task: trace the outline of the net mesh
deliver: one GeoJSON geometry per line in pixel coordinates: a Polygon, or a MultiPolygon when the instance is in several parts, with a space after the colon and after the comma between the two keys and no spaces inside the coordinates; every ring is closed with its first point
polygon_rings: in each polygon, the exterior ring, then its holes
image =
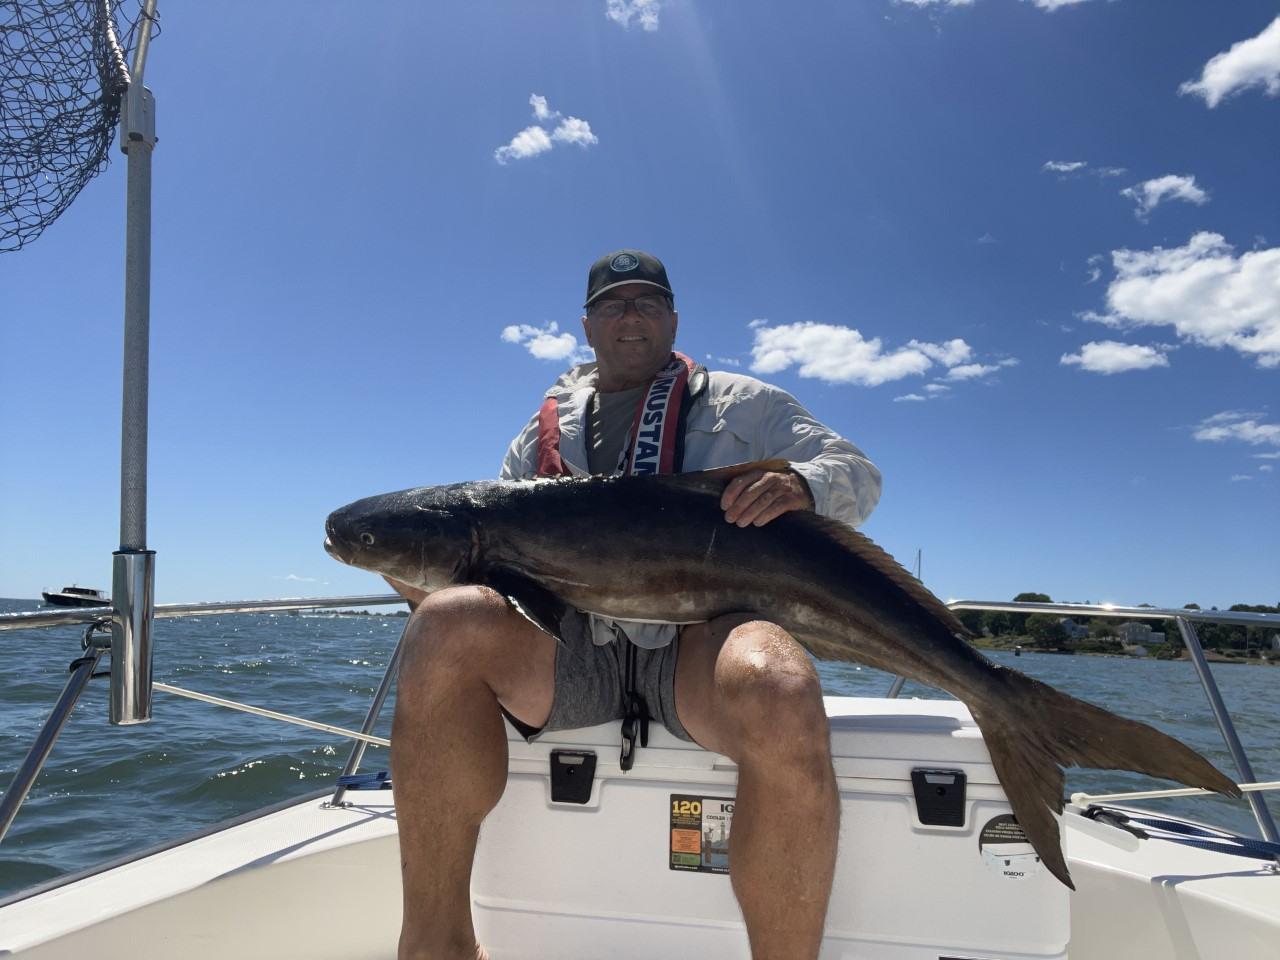
{"type": "Polygon", "coordinates": [[[0,0],[0,252],[13,251],[32,241],[70,205],[89,180],[105,169],[128,79],[125,53],[131,49],[137,27],[144,15],[140,0],[114,3],[110,0],[0,0]]]}

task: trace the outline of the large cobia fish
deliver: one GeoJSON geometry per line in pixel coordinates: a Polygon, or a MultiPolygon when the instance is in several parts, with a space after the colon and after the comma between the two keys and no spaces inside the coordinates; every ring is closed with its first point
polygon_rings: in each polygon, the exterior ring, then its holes
{"type": "Polygon", "coordinates": [[[1054,813],[1063,810],[1063,765],[1131,770],[1237,796],[1237,786],[1195,752],[1155,729],[1102,710],[984,658],[965,641],[967,631],[944,605],[875,544],[845,525],[807,512],[791,512],[760,528],[727,524],[718,501],[728,480],[752,469],[785,470],[785,461],[769,461],[696,473],[664,476],[475,482],[408,490],[359,500],[328,517],[326,549],[338,559],[430,592],[454,584],[486,584],[519,600],[526,609],[549,619],[561,603],[619,619],[685,623],[737,612],[751,612],[786,629],[819,659],[854,660],[948,691],[967,705],[978,724],[1011,807],[1041,859],[1060,881],[1071,886],[1054,813]]]}

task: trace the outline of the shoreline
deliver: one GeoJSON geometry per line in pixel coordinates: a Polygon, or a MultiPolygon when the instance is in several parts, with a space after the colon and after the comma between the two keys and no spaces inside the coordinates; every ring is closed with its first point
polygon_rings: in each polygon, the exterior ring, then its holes
{"type": "MultiPolygon", "coordinates": [[[[1066,648],[1036,648],[1028,637],[1013,639],[981,637],[968,642],[977,649],[1016,653],[1015,648],[1021,646],[1023,654],[1042,654],[1058,656],[1086,656],[1132,660],[1160,660],[1172,662],[1190,662],[1190,657],[1184,649],[1175,657],[1161,657],[1157,655],[1136,656],[1120,651],[1087,650],[1066,648]]],[[[1257,666],[1280,666],[1280,654],[1264,657],[1236,657],[1224,655],[1215,650],[1205,649],[1204,654],[1207,662],[1214,664],[1257,666]]]]}

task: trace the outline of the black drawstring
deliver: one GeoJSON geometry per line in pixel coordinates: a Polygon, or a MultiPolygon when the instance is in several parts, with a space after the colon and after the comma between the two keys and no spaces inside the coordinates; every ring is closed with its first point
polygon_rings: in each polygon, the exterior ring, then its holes
{"type": "Polygon", "coordinates": [[[633,768],[636,742],[638,736],[640,746],[647,747],[648,741],[649,715],[646,702],[636,688],[636,672],[637,646],[615,626],[615,642],[625,643],[627,648],[624,675],[624,695],[626,704],[622,727],[622,745],[620,755],[620,768],[625,772],[633,768]]]}

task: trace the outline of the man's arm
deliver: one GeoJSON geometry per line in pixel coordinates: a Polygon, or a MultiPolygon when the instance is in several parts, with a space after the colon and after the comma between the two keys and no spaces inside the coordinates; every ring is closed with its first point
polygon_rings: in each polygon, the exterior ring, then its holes
{"type": "Polygon", "coordinates": [[[751,473],[735,479],[727,487],[721,500],[728,520],[742,526],[760,526],[793,509],[812,509],[821,514],[855,526],[865,520],[880,498],[881,474],[858,448],[818,421],[786,391],[763,384],[764,406],[756,426],[756,451],[761,459],[788,459],[793,473],[751,473]]]}
{"type": "Polygon", "coordinates": [[[537,457],[538,417],[536,413],[512,442],[504,458],[499,475],[499,479],[506,480],[529,479],[535,476],[537,471],[537,457]]]}

